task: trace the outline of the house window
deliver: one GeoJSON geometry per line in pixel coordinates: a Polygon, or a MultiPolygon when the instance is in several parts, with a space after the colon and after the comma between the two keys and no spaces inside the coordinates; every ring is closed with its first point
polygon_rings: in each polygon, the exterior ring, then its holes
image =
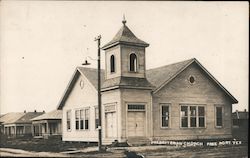
{"type": "Polygon", "coordinates": [[[181,106],[181,127],[188,127],[188,107],[186,106],[181,106]]]}
{"type": "Polygon", "coordinates": [[[198,115],[199,121],[198,119],[199,125],[199,127],[205,127],[205,111],[204,107],[200,106],[198,108],[198,115]]]}
{"type": "Polygon", "coordinates": [[[205,127],[205,110],[204,106],[188,105],[186,106],[181,106],[181,127],[189,127],[193,128],[200,127],[205,127]]]}
{"type": "Polygon", "coordinates": [[[133,54],[130,54],[130,71],[132,72],[136,72],[137,70],[137,57],[135,53],[131,53],[133,54]]]}
{"type": "Polygon", "coordinates": [[[85,129],[89,129],[89,109],[85,109],[85,129]]]}
{"type": "Polygon", "coordinates": [[[161,108],[161,113],[162,127],[169,127],[169,117],[170,119],[169,114],[169,105],[162,105],[161,108]]]}
{"type": "Polygon", "coordinates": [[[79,130],[80,116],[80,112],[81,111],[77,110],[75,112],[75,126],[76,130],[79,130]]]}
{"type": "Polygon", "coordinates": [[[71,128],[71,111],[67,111],[66,117],[67,121],[67,130],[70,130],[71,128]]]}
{"type": "Polygon", "coordinates": [[[110,60],[110,67],[111,73],[114,72],[115,72],[115,59],[114,55],[111,55],[110,60]]]}
{"type": "Polygon", "coordinates": [[[95,128],[97,129],[99,125],[99,113],[98,108],[95,108],[95,128]]]}
{"type": "Polygon", "coordinates": [[[79,110],[76,110],[75,113],[75,124],[76,130],[80,130],[89,129],[89,109],[83,109],[79,110]]]}
{"type": "Polygon", "coordinates": [[[81,130],[84,129],[84,110],[80,110],[80,128],[81,130]]]}
{"type": "Polygon", "coordinates": [[[216,127],[222,127],[222,107],[216,107],[216,127]]]}

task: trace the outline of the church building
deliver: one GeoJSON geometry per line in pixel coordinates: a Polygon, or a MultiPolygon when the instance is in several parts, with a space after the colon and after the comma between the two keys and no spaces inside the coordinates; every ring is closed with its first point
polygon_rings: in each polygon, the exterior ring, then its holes
{"type": "MultiPolygon", "coordinates": [[[[232,120],[231,122],[232,104],[239,103],[201,64],[198,60],[194,58],[176,63],[152,69],[146,70],[146,60],[145,58],[146,48],[150,45],[136,37],[128,27],[125,20],[122,20],[123,25],[113,39],[101,48],[105,51],[105,70],[101,70],[102,133],[103,143],[108,144],[116,140],[119,142],[134,141],[173,140],[215,139],[228,138],[232,138],[232,120]]],[[[97,76],[97,69],[82,67],[77,67],[58,105],[58,109],[62,109],[63,113],[62,126],[62,139],[65,141],[77,141],[98,142],[98,137],[97,76]]]]}

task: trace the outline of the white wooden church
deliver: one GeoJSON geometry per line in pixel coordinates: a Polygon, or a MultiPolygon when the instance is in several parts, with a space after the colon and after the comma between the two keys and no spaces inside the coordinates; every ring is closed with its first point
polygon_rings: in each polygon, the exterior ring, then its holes
{"type": "MultiPolygon", "coordinates": [[[[231,121],[232,105],[238,102],[201,64],[198,60],[194,58],[169,65],[147,70],[145,68],[146,62],[145,58],[146,48],[149,44],[137,38],[127,26],[125,19],[121,28],[112,40],[101,48],[105,51],[105,69],[101,73],[101,80],[102,86],[101,90],[102,100],[102,136],[104,145],[116,140],[120,142],[125,142],[131,140],[143,140],[147,141],[156,140],[180,140],[203,139],[232,138],[232,125],[231,121]]],[[[63,141],[75,141],[98,142],[98,134],[97,81],[97,69],[82,67],[77,67],[58,105],[58,109],[62,109],[63,113],[62,126],[62,137],[63,141]]]]}

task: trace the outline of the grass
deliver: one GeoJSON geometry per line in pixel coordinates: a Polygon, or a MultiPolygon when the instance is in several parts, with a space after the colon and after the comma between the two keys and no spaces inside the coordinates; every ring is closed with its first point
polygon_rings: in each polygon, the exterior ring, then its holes
{"type": "Polygon", "coordinates": [[[97,143],[76,142],[65,142],[60,139],[60,138],[45,139],[27,138],[10,138],[3,142],[1,140],[0,147],[3,148],[12,148],[25,150],[29,151],[42,152],[56,152],[69,151],[81,149],[85,147],[92,146],[97,146],[97,143]]]}

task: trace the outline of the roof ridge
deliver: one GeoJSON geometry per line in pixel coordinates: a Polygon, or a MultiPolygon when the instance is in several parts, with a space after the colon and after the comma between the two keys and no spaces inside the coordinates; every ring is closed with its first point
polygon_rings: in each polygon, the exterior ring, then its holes
{"type": "Polygon", "coordinates": [[[145,71],[148,71],[162,68],[170,66],[175,65],[186,62],[191,61],[195,61],[196,59],[197,58],[192,58],[190,59],[181,61],[173,63],[170,64],[157,67],[148,69],[145,71]]]}

